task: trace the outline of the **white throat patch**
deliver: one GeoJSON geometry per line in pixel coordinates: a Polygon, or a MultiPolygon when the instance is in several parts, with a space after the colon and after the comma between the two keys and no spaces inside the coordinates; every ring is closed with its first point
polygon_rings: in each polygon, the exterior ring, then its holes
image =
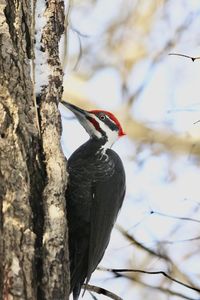
{"type": "Polygon", "coordinates": [[[118,137],[118,132],[115,130],[110,129],[104,122],[100,121],[99,122],[100,126],[102,130],[106,133],[108,141],[107,139],[107,142],[101,147],[104,148],[106,150],[107,148],[111,148],[115,141],[117,141],[118,137]]]}
{"type": "MultiPolygon", "coordinates": [[[[106,149],[111,148],[114,143],[118,138],[118,131],[110,129],[106,124],[97,117],[96,116],[92,116],[92,117],[99,125],[102,130],[103,131],[104,131],[107,137],[107,140],[105,144],[103,146],[102,144],[101,150],[103,149],[105,153],[105,151],[106,149]]],[[[87,119],[88,126],[87,126],[89,130],[87,130],[90,135],[90,136],[94,135],[98,138],[101,138],[102,136],[102,134],[96,129],[94,125],[91,128],[91,121],[90,123],[87,119]]]]}
{"type": "MultiPolygon", "coordinates": [[[[103,146],[104,149],[111,148],[112,146],[118,138],[118,132],[116,131],[112,131],[112,130],[107,128],[107,132],[106,132],[108,140],[107,141],[103,146]]],[[[103,129],[102,126],[101,128],[103,129]]]]}

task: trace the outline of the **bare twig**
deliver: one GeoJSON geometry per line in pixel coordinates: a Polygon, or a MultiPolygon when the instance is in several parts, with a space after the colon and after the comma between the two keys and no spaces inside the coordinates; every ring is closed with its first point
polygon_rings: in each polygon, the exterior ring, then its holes
{"type": "Polygon", "coordinates": [[[196,236],[196,237],[186,239],[182,239],[173,241],[173,240],[171,241],[169,240],[155,241],[155,243],[163,245],[161,244],[175,244],[189,242],[200,240],[200,236],[196,236]]]}
{"type": "MultiPolygon", "coordinates": [[[[198,300],[200,299],[193,298],[179,292],[174,291],[168,288],[165,288],[159,285],[159,286],[152,285],[145,282],[140,279],[131,276],[131,277],[126,274],[114,273],[117,277],[123,277],[129,279],[129,280],[137,282],[137,283],[142,285],[148,288],[155,289],[153,290],[159,291],[166,294],[179,297],[184,299],[191,300],[198,300]]],[[[101,267],[100,269],[102,269],[101,267]]]]}
{"type": "MultiPolygon", "coordinates": [[[[143,91],[149,79],[151,78],[152,70],[156,65],[159,62],[165,57],[167,52],[174,46],[175,42],[177,43],[178,41],[181,37],[185,30],[191,23],[193,19],[193,15],[189,15],[180,26],[177,27],[173,35],[165,44],[160,51],[157,52],[152,59],[144,77],[143,81],[136,91],[129,97],[128,102],[129,105],[132,105],[133,102],[138,99],[138,98],[143,91]]],[[[191,57],[186,55],[173,53],[168,54],[171,55],[176,55],[183,56],[189,58],[193,60],[200,59],[200,57],[191,57]]]]}
{"type": "Polygon", "coordinates": [[[134,244],[136,245],[143,250],[144,250],[150,254],[157,257],[165,260],[169,262],[171,262],[171,261],[168,256],[162,253],[157,252],[152,249],[149,248],[144,245],[137,240],[125,230],[120,226],[118,225],[114,226],[120,231],[123,235],[124,236],[130,241],[134,244]]]}
{"type": "Polygon", "coordinates": [[[87,34],[82,33],[82,32],[75,28],[75,27],[72,26],[69,28],[79,36],[84,38],[88,38],[91,37],[87,34]]]}
{"type": "Polygon", "coordinates": [[[200,293],[200,288],[194,287],[191,286],[175,278],[174,278],[168,274],[164,271],[149,271],[137,269],[114,269],[104,268],[100,268],[100,270],[111,272],[116,274],[120,273],[129,272],[140,273],[152,275],[162,275],[172,281],[187,288],[195,291],[200,293]]]}
{"type": "Polygon", "coordinates": [[[78,32],[74,30],[74,31],[77,35],[79,44],[79,53],[74,66],[73,69],[74,72],[77,68],[81,59],[83,51],[82,48],[82,44],[79,32],[78,32]]]}
{"type": "Polygon", "coordinates": [[[71,9],[72,4],[72,0],[69,0],[68,6],[66,7],[65,18],[65,22],[64,27],[65,25],[64,36],[64,49],[62,65],[63,70],[65,69],[67,64],[68,58],[68,43],[69,27],[69,21],[71,9]]]}
{"type": "Polygon", "coordinates": [[[139,284],[143,285],[145,287],[156,290],[157,291],[159,291],[168,295],[174,296],[189,300],[198,300],[200,299],[193,298],[183,294],[179,292],[174,291],[168,288],[161,287],[160,285],[158,286],[151,285],[137,278],[133,277],[125,276],[123,274],[123,277],[125,277],[130,280],[133,280],[139,284]]]}
{"type": "Polygon", "coordinates": [[[96,293],[101,294],[112,299],[117,300],[123,300],[122,298],[115,294],[103,288],[96,286],[87,284],[87,286],[83,285],[83,288],[85,288],[89,291],[95,292],[96,293]]]}
{"type": "Polygon", "coordinates": [[[94,293],[90,292],[89,292],[91,296],[93,299],[94,300],[98,300],[96,296],[92,294],[94,293]]]}
{"type": "Polygon", "coordinates": [[[193,62],[196,60],[200,59],[200,55],[199,57],[194,57],[187,55],[179,53],[170,53],[167,55],[174,56],[179,56],[191,59],[193,62]]]}
{"type": "Polygon", "coordinates": [[[128,239],[132,244],[137,246],[140,249],[145,251],[151,255],[158,258],[165,260],[169,265],[170,263],[171,268],[187,281],[190,285],[191,286],[195,286],[195,285],[188,276],[179,269],[177,265],[173,262],[171,258],[169,257],[163,252],[156,251],[148,247],[142,243],[137,240],[134,236],[128,233],[125,229],[118,225],[116,225],[116,227],[124,237],[128,239]]]}
{"type": "Polygon", "coordinates": [[[182,217],[171,215],[165,214],[161,212],[153,211],[151,211],[151,214],[156,214],[164,217],[176,219],[186,221],[195,222],[200,223],[200,220],[188,217],[182,217]]]}

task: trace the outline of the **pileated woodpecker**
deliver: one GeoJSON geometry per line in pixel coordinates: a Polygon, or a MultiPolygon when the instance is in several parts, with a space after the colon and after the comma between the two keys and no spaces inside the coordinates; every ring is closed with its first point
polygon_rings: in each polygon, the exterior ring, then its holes
{"type": "Polygon", "coordinates": [[[110,112],[97,110],[86,111],[71,104],[66,102],[61,103],[73,112],[81,124],[89,134],[90,139],[76,150],[71,156],[68,161],[69,184],[66,193],[66,202],[68,218],[69,234],[70,267],[71,279],[71,292],[73,292],[73,299],[77,300],[79,296],[82,285],[88,282],[93,272],[101,260],[109,242],[112,229],[123,201],[125,193],[125,174],[122,162],[117,153],[110,149],[114,142],[120,137],[125,135],[118,120],[110,112]]]}

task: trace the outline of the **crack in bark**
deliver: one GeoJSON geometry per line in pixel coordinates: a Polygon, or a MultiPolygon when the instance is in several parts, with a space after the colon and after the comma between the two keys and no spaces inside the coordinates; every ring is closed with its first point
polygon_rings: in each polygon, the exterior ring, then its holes
{"type": "Polygon", "coordinates": [[[48,18],[49,22],[45,28],[43,38],[47,41],[44,48],[48,55],[52,70],[48,86],[43,88],[42,97],[39,102],[39,119],[42,129],[42,137],[38,135],[33,96],[33,88],[30,76],[30,63],[28,59],[33,52],[29,49],[31,43],[29,25],[31,13],[28,0],[17,1],[8,0],[4,6],[0,6],[0,115],[3,121],[0,125],[0,275],[0,300],[8,300],[13,296],[15,300],[29,300],[42,299],[55,300],[68,299],[69,277],[69,264],[67,248],[67,230],[65,210],[65,191],[67,179],[65,161],[60,145],[61,121],[57,106],[62,94],[62,74],[58,53],[58,44],[62,31],[62,24],[64,17],[64,1],[48,1],[48,18]],[[58,214],[57,218],[52,217],[50,210],[52,204],[58,214]]]}
{"type": "Polygon", "coordinates": [[[16,39],[17,39],[16,35],[16,31],[14,26],[15,18],[15,8],[14,1],[10,0],[8,0],[7,3],[6,8],[5,6],[4,12],[6,19],[6,21],[8,25],[10,35],[9,35],[12,40],[13,44],[13,47],[14,45],[16,49],[17,48],[17,44],[16,39]]]}

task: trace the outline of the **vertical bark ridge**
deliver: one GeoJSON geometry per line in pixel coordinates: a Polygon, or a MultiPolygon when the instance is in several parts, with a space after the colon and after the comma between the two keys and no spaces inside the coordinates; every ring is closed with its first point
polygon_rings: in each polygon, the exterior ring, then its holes
{"type": "Polygon", "coordinates": [[[41,39],[42,46],[41,49],[46,53],[47,57],[48,70],[50,70],[48,77],[48,85],[43,86],[40,96],[40,105],[41,132],[45,159],[47,180],[43,195],[44,211],[45,216],[43,242],[43,284],[44,298],[50,300],[61,300],[68,299],[69,291],[69,276],[68,239],[65,204],[65,192],[67,180],[66,162],[62,151],[60,142],[61,128],[61,122],[60,115],[57,108],[62,96],[62,88],[63,72],[61,66],[59,55],[59,42],[64,29],[64,1],[58,1],[48,0],[46,3],[45,18],[46,16],[46,24],[43,29],[41,39]]]}
{"type": "Polygon", "coordinates": [[[37,236],[39,231],[36,227],[36,221],[33,222],[35,213],[33,208],[35,201],[40,201],[39,196],[43,187],[43,182],[39,180],[40,176],[38,146],[39,142],[36,121],[32,93],[33,89],[30,74],[30,64],[28,58],[30,54],[28,50],[30,43],[28,36],[28,24],[30,24],[31,9],[28,1],[23,0],[16,3],[16,1],[9,0],[0,2],[0,117],[0,161],[0,233],[1,237],[0,258],[0,270],[1,274],[0,279],[0,299],[36,299],[37,285],[36,266],[35,268],[37,254],[36,247],[37,236]]]}
{"type": "Polygon", "coordinates": [[[64,28],[64,1],[51,1],[37,0],[46,5],[45,17],[47,21],[43,29],[41,44],[41,49],[47,53],[48,76],[48,85],[44,86],[41,93],[37,99],[41,126],[41,137],[38,132],[36,113],[34,105],[33,88],[29,58],[32,54],[31,19],[31,9],[29,0],[16,1],[12,0],[0,0],[0,275],[0,300],[32,300],[36,299],[61,300],[68,299],[69,287],[69,266],[67,240],[67,226],[65,208],[65,192],[67,181],[66,165],[60,144],[61,126],[60,116],[58,110],[58,104],[62,94],[62,86],[63,72],[60,64],[58,43],[64,28]]]}

